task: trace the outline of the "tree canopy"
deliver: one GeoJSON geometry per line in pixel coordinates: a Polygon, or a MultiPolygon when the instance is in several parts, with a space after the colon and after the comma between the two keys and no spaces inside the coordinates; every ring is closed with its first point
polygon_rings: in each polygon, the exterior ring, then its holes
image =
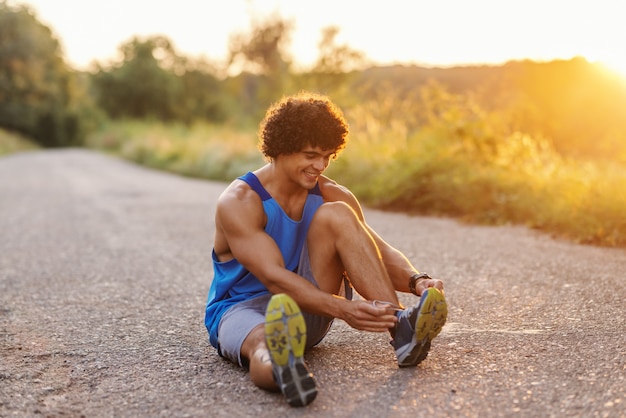
{"type": "Polygon", "coordinates": [[[77,115],[76,103],[79,91],[77,81],[65,64],[60,44],[48,27],[39,22],[33,11],[25,5],[12,6],[5,1],[0,1],[0,126],[23,134],[46,146],[58,146],[74,144],[80,139],[80,122],[77,115]]]}
{"type": "Polygon", "coordinates": [[[176,120],[190,122],[198,118],[213,120],[219,120],[222,114],[216,97],[219,93],[219,84],[216,78],[205,69],[206,65],[199,62],[192,62],[178,55],[171,41],[165,36],[154,36],[143,39],[134,37],[119,47],[123,61],[106,66],[99,64],[93,78],[97,102],[108,115],[114,118],[154,118],[166,121],[176,120]]]}

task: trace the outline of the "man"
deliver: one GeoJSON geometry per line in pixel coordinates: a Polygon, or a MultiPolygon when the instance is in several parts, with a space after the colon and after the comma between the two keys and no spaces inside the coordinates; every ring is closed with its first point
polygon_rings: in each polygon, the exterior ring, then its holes
{"type": "Polygon", "coordinates": [[[219,198],[215,217],[216,227],[213,252],[214,276],[207,303],[205,322],[211,343],[222,356],[248,369],[252,380],[258,387],[269,390],[280,389],[291,406],[308,405],[317,395],[316,385],[303,360],[305,350],[319,343],[328,331],[334,318],[340,318],[359,331],[390,332],[400,368],[415,366],[427,356],[431,341],[442,330],[447,314],[442,282],[417,271],[403,254],[389,245],[366,224],[360,204],[350,191],[323,175],[330,162],[345,148],[349,129],[341,111],[326,97],[305,92],[283,99],[269,108],[259,128],[259,147],[268,161],[266,165],[233,181],[219,198]],[[414,307],[405,310],[399,303],[396,291],[413,293],[421,298],[414,307]],[[352,286],[364,299],[351,300],[352,286]]]}

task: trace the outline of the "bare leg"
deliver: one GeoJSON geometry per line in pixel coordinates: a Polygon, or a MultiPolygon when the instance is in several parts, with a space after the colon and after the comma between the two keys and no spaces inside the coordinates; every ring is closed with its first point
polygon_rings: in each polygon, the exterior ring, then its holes
{"type": "Polygon", "coordinates": [[[307,238],[312,271],[321,290],[336,294],[341,284],[341,278],[343,271],[347,272],[351,282],[357,292],[367,299],[391,302],[397,305],[398,301],[393,284],[384,266],[378,249],[372,237],[361,222],[352,208],[343,202],[329,202],[319,208],[312,221],[307,238]]]}
{"type": "Polygon", "coordinates": [[[259,387],[266,390],[274,391],[278,390],[272,371],[272,364],[269,351],[266,346],[264,330],[264,325],[262,324],[252,330],[243,343],[241,349],[241,354],[246,357],[249,361],[250,377],[254,384],[259,387]]]}
{"type": "MultiPolygon", "coordinates": [[[[348,273],[351,282],[357,292],[367,299],[399,303],[392,283],[382,261],[380,254],[372,237],[360,221],[353,209],[343,202],[326,203],[318,209],[311,224],[307,238],[307,242],[312,272],[321,290],[337,295],[340,288],[344,271],[348,273]]],[[[249,359],[251,379],[256,386],[268,390],[278,390],[273,374],[271,359],[265,340],[264,326],[260,325],[253,329],[243,343],[241,350],[242,355],[249,359]]]]}

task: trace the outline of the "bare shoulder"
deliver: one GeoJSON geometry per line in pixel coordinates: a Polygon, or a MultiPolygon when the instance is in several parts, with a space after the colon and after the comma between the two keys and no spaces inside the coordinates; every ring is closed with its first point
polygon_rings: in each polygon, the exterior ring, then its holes
{"type": "Polygon", "coordinates": [[[348,188],[325,176],[320,176],[319,183],[320,189],[322,193],[322,196],[326,202],[341,201],[347,203],[355,209],[360,211],[360,205],[357,199],[354,195],[348,188]]]}
{"type": "Polygon", "coordinates": [[[248,184],[241,180],[236,179],[227,186],[227,187],[219,197],[218,204],[225,205],[227,206],[231,204],[247,202],[248,201],[253,202],[258,195],[252,189],[248,184]]]}
{"type": "Polygon", "coordinates": [[[224,191],[220,196],[217,203],[217,217],[218,222],[226,218],[236,217],[240,218],[245,215],[245,219],[253,219],[258,216],[262,216],[263,212],[262,203],[260,198],[256,192],[245,182],[237,179],[232,182],[224,191]]]}

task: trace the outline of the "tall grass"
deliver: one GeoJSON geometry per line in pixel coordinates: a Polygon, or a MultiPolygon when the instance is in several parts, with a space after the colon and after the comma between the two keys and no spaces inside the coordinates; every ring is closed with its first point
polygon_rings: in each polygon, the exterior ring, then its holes
{"type": "Polygon", "coordinates": [[[347,115],[351,122],[352,137],[349,149],[329,170],[329,174],[338,178],[368,205],[389,209],[440,216],[453,216],[473,223],[502,224],[507,223],[522,224],[579,242],[610,246],[626,246],[626,167],[617,164],[586,162],[565,159],[555,152],[547,139],[528,135],[513,129],[506,113],[486,113],[468,100],[438,92],[424,91],[422,99],[408,98],[404,101],[365,103],[348,110],[347,115]],[[422,120],[415,123],[416,115],[421,115],[422,120]]]}
{"type": "Polygon", "coordinates": [[[183,175],[225,181],[231,180],[248,170],[256,168],[263,162],[261,155],[256,148],[256,138],[253,132],[240,131],[229,127],[206,124],[198,124],[191,126],[180,124],[169,125],[158,122],[144,122],[128,120],[109,124],[87,138],[87,146],[118,155],[126,159],[151,167],[178,173],[183,175]]]}
{"type": "Polygon", "coordinates": [[[0,130],[0,156],[17,152],[31,150],[39,148],[39,147],[29,140],[25,138],[18,134],[1,129],[0,130]]]}
{"type": "MultiPolygon", "coordinates": [[[[521,224],[579,242],[608,246],[626,246],[626,168],[617,164],[605,164],[567,160],[555,152],[548,139],[532,136],[516,130],[510,116],[503,112],[485,112],[466,98],[451,95],[436,88],[430,87],[404,99],[383,98],[359,103],[344,109],[351,128],[351,138],[346,151],[329,168],[327,173],[349,188],[368,206],[420,214],[455,217],[469,222],[491,224],[521,224]]],[[[191,127],[127,121],[112,124],[88,139],[88,146],[115,153],[142,164],[191,176],[227,181],[264,163],[257,148],[254,130],[242,131],[223,126],[197,125],[191,127]]]]}

